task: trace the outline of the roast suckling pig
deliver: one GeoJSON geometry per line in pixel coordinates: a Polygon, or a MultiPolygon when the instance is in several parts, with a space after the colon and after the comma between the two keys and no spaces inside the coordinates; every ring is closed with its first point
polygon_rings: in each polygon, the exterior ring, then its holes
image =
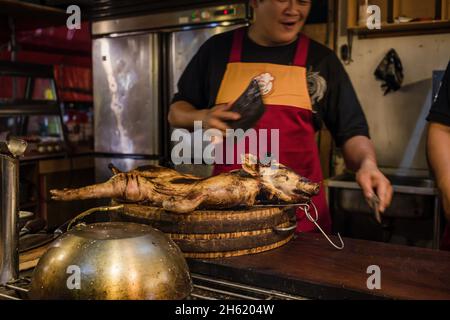
{"type": "Polygon", "coordinates": [[[110,166],[114,176],[106,182],[76,189],[51,190],[52,199],[69,201],[73,200],[99,198],[114,198],[134,202],[145,202],[172,212],[181,213],[191,212],[198,208],[209,209],[222,209],[240,206],[253,206],[257,198],[263,198],[274,203],[297,203],[307,201],[319,192],[319,184],[302,177],[287,167],[279,163],[273,162],[269,165],[263,165],[258,163],[253,155],[247,154],[243,160],[242,169],[206,178],[200,178],[192,175],[182,174],[175,170],[158,166],[147,166],[138,168],[129,172],[120,172],[117,168],[110,166]]]}

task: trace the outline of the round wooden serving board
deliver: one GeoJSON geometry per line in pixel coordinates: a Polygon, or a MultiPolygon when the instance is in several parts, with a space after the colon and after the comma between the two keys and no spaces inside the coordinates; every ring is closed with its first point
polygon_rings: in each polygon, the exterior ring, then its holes
{"type": "Polygon", "coordinates": [[[286,228],[295,224],[295,207],[268,207],[246,208],[235,210],[198,210],[188,214],[179,214],[166,211],[160,208],[136,204],[125,204],[121,219],[126,221],[146,224],[150,225],[168,234],[186,256],[190,258],[215,258],[236,256],[257,253],[273,249],[285,244],[293,237],[295,230],[285,231],[278,231],[274,228],[286,228]]]}
{"type": "Polygon", "coordinates": [[[238,210],[199,210],[186,214],[180,214],[168,212],[160,208],[133,204],[124,204],[125,208],[122,217],[127,221],[149,224],[162,231],[168,233],[199,234],[224,233],[244,231],[251,231],[271,228],[283,223],[290,221],[295,221],[295,209],[291,207],[282,208],[278,207],[255,208],[238,210]]]}

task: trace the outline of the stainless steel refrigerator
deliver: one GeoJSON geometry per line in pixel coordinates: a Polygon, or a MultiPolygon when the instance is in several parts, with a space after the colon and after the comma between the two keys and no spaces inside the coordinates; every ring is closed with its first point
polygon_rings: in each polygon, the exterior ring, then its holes
{"type": "Polygon", "coordinates": [[[209,7],[186,9],[174,12],[166,12],[93,22],[92,29],[93,39],[93,60],[95,132],[96,172],[97,181],[103,181],[111,176],[107,164],[112,163],[121,170],[129,170],[137,166],[152,163],[170,164],[170,151],[171,147],[170,134],[171,130],[167,122],[167,112],[179,78],[188,63],[199,48],[210,36],[248,24],[252,16],[246,0],[244,2],[209,7]]]}

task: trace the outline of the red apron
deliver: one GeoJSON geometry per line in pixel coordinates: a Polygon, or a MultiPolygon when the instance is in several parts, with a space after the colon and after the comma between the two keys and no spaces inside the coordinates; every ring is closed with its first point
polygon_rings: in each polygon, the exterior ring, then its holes
{"type": "MultiPolygon", "coordinates": [[[[252,79],[257,78],[262,88],[263,98],[266,108],[266,112],[254,128],[258,132],[266,132],[259,129],[267,129],[267,138],[263,135],[257,138],[257,148],[259,156],[269,153],[273,154],[272,135],[279,135],[278,150],[278,161],[291,168],[296,172],[312,181],[321,183],[321,192],[312,199],[318,210],[319,217],[318,223],[328,234],[331,230],[331,221],[322,182],[323,178],[313,122],[311,99],[308,92],[306,62],[310,40],[305,35],[300,35],[294,60],[292,65],[283,65],[264,63],[241,63],[242,45],[247,28],[242,28],[235,31],[229,62],[218,93],[216,104],[229,103],[236,100],[246,88],[252,79]],[[267,140],[267,143],[259,144],[260,140],[267,140]]],[[[248,140],[244,139],[238,143],[245,144],[244,148],[234,145],[235,150],[233,164],[220,164],[216,162],[214,169],[214,175],[242,167],[237,160],[240,156],[237,151],[243,151],[247,154],[252,149],[248,140]]],[[[308,220],[302,211],[298,209],[297,214],[298,223],[297,232],[312,232],[317,230],[314,224],[308,220]]],[[[225,143],[222,147],[226,153],[225,143]]]]}

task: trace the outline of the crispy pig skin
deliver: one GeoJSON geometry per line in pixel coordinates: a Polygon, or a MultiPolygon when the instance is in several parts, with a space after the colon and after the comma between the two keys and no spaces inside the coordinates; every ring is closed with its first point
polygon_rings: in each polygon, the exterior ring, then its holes
{"type": "Polygon", "coordinates": [[[266,167],[250,164],[251,158],[244,158],[243,170],[237,170],[207,178],[202,178],[191,175],[179,173],[175,170],[158,166],[149,166],[141,167],[125,173],[111,165],[110,168],[115,176],[106,182],[76,189],[51,190],[52,199],[66,201],[99,198],[114,198],[132,202],[144,202],[178,213],[188,213],[200,208],[223,209],[241,206],[254,206],[257,197],[262,195],[267,199],[277,202],[295,203],[307,201],[319,192],[319,184],[310,181],[298,175],[287,167],[280,165],[266,167]]]}

